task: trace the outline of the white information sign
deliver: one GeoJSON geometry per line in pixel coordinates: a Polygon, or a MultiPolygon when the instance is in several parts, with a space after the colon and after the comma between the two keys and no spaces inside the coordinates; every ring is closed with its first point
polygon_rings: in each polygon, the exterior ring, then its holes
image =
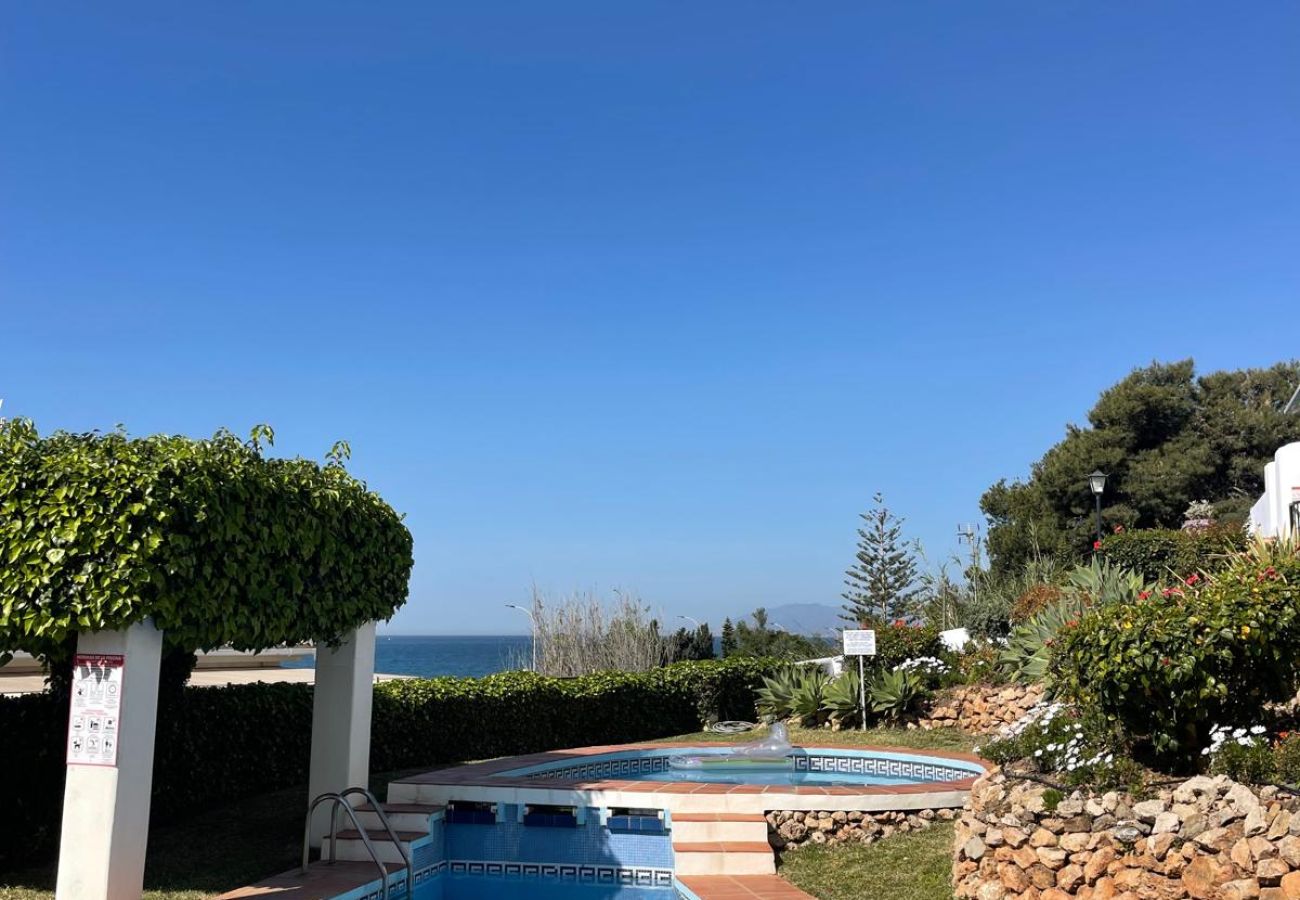
{"type": "Polygon", "coordinates": [[[116,766],[117,760],[124,666],[124,656],[79,654],[74,657],[72,691],[66,762],[78,765],[116,766]]]}
{"type": "Polygon", "coordinates": [[[843,653],[847,656],[874,656],[876,652],[876,634],[874,630],[846,630],[842,631],[843,639],[843,653]]]}

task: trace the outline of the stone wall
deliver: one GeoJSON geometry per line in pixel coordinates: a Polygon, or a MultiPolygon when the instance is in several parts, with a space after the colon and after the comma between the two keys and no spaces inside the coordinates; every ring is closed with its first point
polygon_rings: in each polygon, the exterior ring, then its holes
{"type": "Polygon", "coordinates": [[[1300,900],[1300,799],[1271,787],[1252,789],[1226,778],[1198,776],[1140,799],[1112,792],[1097,796],[1075,791],[1051,808],[1041,784],[1007,777],[997,770],[977,780],[956,829],[953,872],[955,897],[982,900],[1112,900],[1248,900],[1300,900]]]}
{"type": "Polygon", "coordinates": [[[993,734],[1018,721],[1043,697],[1042,685],[977,685],[953,687],[939,692],[931,703],[929,712],[918,721],[919,728],[958,727],[972,734],[993,734]]]}
{"type": "Polygon", "coordinates": [[[952,821],[958,817],[958,811],[951,809],[924,809],[910,812],[899,811],[875,813],[855,811],[773,811],[766,814],[769,844],[777,851],[791,851],[808,844],[872,843],[895,834],[927,829],[936,821],[952,821]]]}

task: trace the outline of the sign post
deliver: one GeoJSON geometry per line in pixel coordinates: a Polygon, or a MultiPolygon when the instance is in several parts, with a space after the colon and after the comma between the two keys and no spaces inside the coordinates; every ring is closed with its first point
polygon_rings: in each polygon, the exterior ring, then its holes
{"type": "Polygon", "coordinates": [[[850,630],[846,629],[842,633],[844,656],[854,655],[858,656],[861,718],[860,729],[865,731],[866,712],[864,661],[864,656],[874,656],[876,652],[876,635],[874,630],[866,629],[850,630]]]}

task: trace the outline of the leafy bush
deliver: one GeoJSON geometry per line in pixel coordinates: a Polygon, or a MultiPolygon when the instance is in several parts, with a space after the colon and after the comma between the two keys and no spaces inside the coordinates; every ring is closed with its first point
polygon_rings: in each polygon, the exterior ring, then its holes
{"type": "Polygon", "coordinates": [[[1300,657],[1293,651],[1300,639],[1300,561],[1295,544],[1259,543],[1209,579],[1191,575],[1184,585],[1143,593],[1137,602],[1100,608],[1062,632],[1050,664],[1058,691],[1112,719],[1129,739],[1151,746],[1161,763],[1187,769],[1207,744],[1213,724],[1257,721],[1264,705],[1293,697],[1300,679],[1300,657]]]}
{"type": "Polygon", "coordinates": [[[938,657],[944,653],[944,646],[939,637],[939,629],[931,625],[913,625],[899,621],[891,624],[875,626],[877,652],[875,656],[866,658],[866,669],[891,670],[909,660],[921,657],[938,657]]]}
{"type": "Polygon", "coordinates": [[[869,702],[872,710],[890,721],[897,722],[915,710],[922,700],[929,696],[929,692],[925,684],[924,677],[911,670],[899,668],[891,671],[877,673],[868,684],[867,689],[869,702]]]}
{"type": "Polygon", "coordinates": [[[1274,749],[1274,757],[1277,780],[1290,785],[1300,784],[1300,734],[1285,732],[1279,735],[1279,739],[1274,749]]]}
{"type": "Polygon", "coordinates": [[[325,466],[303,459],[264,458],[260,444],[271,439],[270,429],[260,425],[246,444],[225,430],[204,441],[164,435],[132,440],[123,434],[53,434],[42,439],[30,421],[15,419],[0,423],[0,653],[20,648],[56,660],[67,650],[67,638],[77,631],[121,629],[152,616],[171,646],[189,650],[230,644],[240,649],[258,649],[305,640],[332,641],[366,621],[387,618],[406,601],[413,539],[396,512],[342,467],[346,446],[337,444],[325,466]]]}
{"type": "Polygon", "coordinates": [[[1149,582],[1162,582],[1174,577],[1185,577],[1193,573],[1211,572],[1228,564],[1232,555],[1247,549],[1248,537],[1240,527],[1217,526],[1208,528],[1187,530],[1161,529],[1130,530],[1106,536],[1102,543],[1102,554],[1108,561],[1136,572],[1149,582]]]}
{"type": "MultiPolygon", "coordinates": [[[[646,673],[604,673],[568,679],[549,678],[522,671],[484,677],[395,680],[374,686],[371,770],[386,771],[593,744],[642,740],[697,730],[712,719],[752,719],[757,685],[777,664],[763,659],[679,663],[646,673]]],[[[159,821],[250,794],[307,783],[311,739],[312,687],[300,684],[252,684],[217,688],[186,688],[160,709],[155,749],[152,816],[159,821]]],[[[66,699],[49,693],[0,699],[0,771],[22,774],[7,780],[5,798],[10,814],[0,820],[0,869],[36,862],[57,843],[64,776],[64,753],[68,716],[66,699]]]]}

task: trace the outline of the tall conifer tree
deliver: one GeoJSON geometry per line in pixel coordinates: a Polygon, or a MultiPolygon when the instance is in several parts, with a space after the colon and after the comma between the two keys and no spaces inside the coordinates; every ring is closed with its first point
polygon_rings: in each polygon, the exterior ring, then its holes
{"type": "Polygon", "coordinates": [[[903,520],[893,515],[884,504],[883,496],[878,492],[874,497],[874,508],[861,515],[865,527],[858,529],[859,542],[854,564],[845,572],[845,590],[842,596],[845,601],[841,618],[852,623],[873,622],[883,623],[907,618],[915,613],[919,599],[918,568],[914,545],[902,537],[903,520]]]}

